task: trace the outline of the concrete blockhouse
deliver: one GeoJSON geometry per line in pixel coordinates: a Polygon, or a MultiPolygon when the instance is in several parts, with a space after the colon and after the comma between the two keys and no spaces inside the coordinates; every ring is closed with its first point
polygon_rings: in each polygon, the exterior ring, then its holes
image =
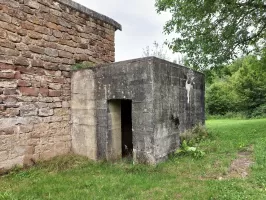
{"type": "Polygon", "coordinates": [[[73,73],[72,80],[71,98],[72,118],[72,148],[75,153],[83,155],[95,160],[102,159],[112,160],[119,159],[132,153],[134,162],[154,164],[166,159],[169,154],[177,149],[179,145],[179,133],[189,129],[199,123],[204,124],[204,75],[188,68],[153,57],[144,58],[97,66],[85,70],[81,70],[73,73]]]}

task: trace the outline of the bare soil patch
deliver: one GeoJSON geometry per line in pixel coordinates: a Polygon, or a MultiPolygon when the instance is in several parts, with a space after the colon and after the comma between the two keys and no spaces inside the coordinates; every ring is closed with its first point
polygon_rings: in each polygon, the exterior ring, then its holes
{"type": "MultiPolygon", "coordinates": [[[[200,177],[200,180],[213,179],[223,180],[227,179],[236,178],[246,178],[248,175],[250,166],[254,163],[252,158],[253,146],[250,146],[244,150],[239,152],[236,159],[232,161],[229,167],[227,172],[223,175],[214,175],[202,177],[200,177]]],[[[220,165],[220,162],[218,161],[214,164],[218,166],[220,165]]]]}
{"type": "Polygon", "coordinates": [[[249,150],[245,151],[239,152],[237,158],[234,160],[232,162],[229,168],[229,173],[223,178],[244,178],[248,176],[249,169],[252,164],[254,163],[252,160],[252,148],[253,150],[252,146],[249,150]]]}

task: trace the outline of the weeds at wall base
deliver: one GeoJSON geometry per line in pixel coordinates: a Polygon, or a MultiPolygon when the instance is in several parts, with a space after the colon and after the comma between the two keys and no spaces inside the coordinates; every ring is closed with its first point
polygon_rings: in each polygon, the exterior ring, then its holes
{"type": "Polygon", "coordinates": [[[192,128],[194,129],[188,130],[180,134],[180,148],[176,150],[177,151],[173,154],[176,156],[192,156],[192,157],[197,159],[203,157],[206,153],[202,150],[199,147],[199,143],[203,140],[207,139],[207,138],[212,135],[209,135],[206,129],[203,125],[199,124],[192,128]]]}

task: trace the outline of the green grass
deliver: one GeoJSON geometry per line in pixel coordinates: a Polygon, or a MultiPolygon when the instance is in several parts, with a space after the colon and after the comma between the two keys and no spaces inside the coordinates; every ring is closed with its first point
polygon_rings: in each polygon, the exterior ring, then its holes
{"type": "Polygon", "coordinates": [[[60,157],[48,162],[41,163],[29,169],[23,170],[14,170],[10,174],[0,177],[0,200],[5,199],[21,199],[26,200],[30,199],[34,200],[41,199],[100,199],[184,199],[188,200],[193,199],[226,199],[230,200],[239,199],[249,199],[253,200],[266,199],[266,119],[259,119],[257,120],[213,120],[207,121],[207,127],[211,135],[210,137],[199,144],[199,148],[205,151],[206,155],[202,158],[198,159],[191,157],[172,157],[166,162],[156,166],[133,165],[126,161],[114,163],[98,162],[89,162],[85,158],[73,156],[60,157]],[[219,177],[225,177],[228,173],[228,168],[232,160],[236,158],[238,152],[251,147],[253,148],[253,157],[254,163],[249,172],[249,176],[246,179],[236,178],[225,179],[219,180],[219,177]]]}

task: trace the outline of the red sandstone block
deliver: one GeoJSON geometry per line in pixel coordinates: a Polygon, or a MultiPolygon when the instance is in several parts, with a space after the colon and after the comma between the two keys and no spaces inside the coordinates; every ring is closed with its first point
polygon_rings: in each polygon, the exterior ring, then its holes
{"type": "Polygon", "coordinates": [[[52,97],[57,97],[61,96],[62,92],[61,90],[49,90],[49,96],[52,97]]]}
{"type": "Polygon", "coordinates": [[[24,87],[20,87],[19,89],[22,94],[22,95],[27,96],[38,96],[39,93],[39,89],[37,88],[24,87]]]}
{"type": "Polygon", "coordinates": [[[34,25],[30,24],[32,23],[26,22],[22,22],[21,25],[22,28],[25,29],[30,30],[34,30],[34,25]]]}
{"type": "Polygon", "coordinates": [[[14,78],[17,79],[21,79],[21,74],[18,70],[17,72],[16,70],[14,78]]]}
{"type": "Polygon", "coordinates": [[[31,86],[31,82],[23,80],[19,80],[17,84],[18,86],[25,87],[31,86]]]}
{"type": "Polygon", "coordinates": [[[49,90],[46,88],[40,88],[40,90],[39,91],[42,96],[47,97],[49,93],[49,90]]]}
{"type": "Polygon", "coordinates": [[[9,64],[1,63],[0,64],[0,68],[1,70],[6,69],[10,69],[15,70],[15,66],[9,64]]]}
{"type": "Polygon", "coordinates": [[[20,71],[18,72],[25,74],[23,73],[28,73],[26,74],[30,73],[30,68],[28,68],[24,66],[17,66],[17,69],[15,70],[20,71]]]}
{"type": "Polygon", "coordinates": [[[53,29],[58,30],[59,28],[55,23],[49,22],[45,24],[47,27],[53,29]]]}
{"type": "Polygon", "coordinates": [[[53,82],[57,83],[61,83],[61,84],[65,83],[65,78],[53,78],[53,82]]]}

